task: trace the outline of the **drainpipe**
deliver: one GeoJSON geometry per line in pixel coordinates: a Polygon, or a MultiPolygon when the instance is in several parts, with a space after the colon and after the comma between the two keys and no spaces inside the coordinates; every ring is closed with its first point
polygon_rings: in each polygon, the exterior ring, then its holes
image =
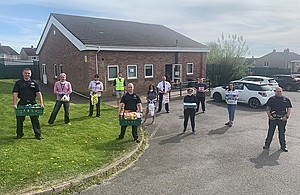
{"type": "Polygon", "coordinates": [[[100,46],[98,46],[98,49],[96,53],[96,58],[95,62],[96,62],[95,66],[96,70],[96,74],[99,74],[98,65],[98,54],[100,51],[100,46]]]}

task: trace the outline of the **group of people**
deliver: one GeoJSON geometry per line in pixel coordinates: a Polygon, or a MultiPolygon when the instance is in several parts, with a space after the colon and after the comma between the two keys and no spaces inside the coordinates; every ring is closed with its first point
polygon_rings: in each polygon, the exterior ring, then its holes
{"type": "MultiPolygon", "coordinates": [[[[282,95],[282,88],[278,87],[274,96],[270,98],[267,103],[267,113],[269,120],[269,127],[267,137],[263,149],[269,149],[276,127],[278,125],[279,135],[279,141],[281,146],[281,150],[287,152],[285,137],[286,126],[288,118],[290,117],[292,105],[290,99],[282,95]]],[[[36,96],[38,99],[41,107],[44,107],[42,94],[39,84],[31,79],[31,70],[27,68],[22,71],[23,78],[17,81],[13,88],[13,106],[15,109],[19,105],[36,104],[36,96]],[[19,101],[17,102],[18,97],[19,101]]],[[[203,78],[200,78],[194,88],[187,88],[187,94],[183,99],[184,107],[184,126],[183,133],[186,133],[188,121],[190,118],[193,135],[195,133],[195,115],[199,110],[201,105],[202,113],[205,113],[205,95],[208,89],[203,78]],[[193,94],[196,89],[196,95],[193,94]]],[[[163,103],[167,113],[169,113],[169,93],[171,89],[171,84],[167,81],[164,75],[162,81],[158,83],[156,90],[154,84],[150,84],[146,96],[147,100],[147,104],[144,122],[146,122],[150,111],[152,118],[152,125],[155,121],[155,114],[161,112],[163,103]],[[157,104],[158,100],[158,108],[156,112],[157,104]]],[[[117,106],[119,110],[118,114],[121,116],[124,110],[129,110],[135,112],[143,113],[142,103],[141,99],[134,91],[134,87],[133,83],[128,83],[126,94],[125,91],[126,82],[121,73],[119,73],[113,84],[115,87],[117,102],[117,106]]],[[[52,112],[48,121],[49,125],[53,124],[62,105],[64,108],[64,123],[71,125],[69,116],[70,98],[72,91],[72,86],[70,82],[66,81],[67,74],[61,73],[58,80],[54,85],[54,93],[56,96],[56,102],[52,112]]],[[[94,80],[89,83],[88,89],[90,93],[90,101],[89,116],[93,116],[94,105],[96,105],[96,117],[100,117],[100,100],[103,90],[103,83],[99,80],[100,76],[95,73],[94,80]]],[[[229,117],[229,121],[225,124],[232,128],[239,95],[238,91],[234,87],[234,83],[230,83],[225,93],[225,99],[227,103],[227,108],[229,117]]],[[[39,116],[30,116],[31,121],[35,136],[35,138],[39,140],[43,139],[41,135],[41,129],[39,121],[39,116]]],[[[16,138],[19,139],[24,136],[23,129],[23,123],[26,116],[16,116],[17,125],[16,138]]],[[[132,126],[132,135],[135,141],[139,144],[137,126],[132,126]]],[[[123,125],[117,140],[123,139],[127,126],[123,125]]]]}

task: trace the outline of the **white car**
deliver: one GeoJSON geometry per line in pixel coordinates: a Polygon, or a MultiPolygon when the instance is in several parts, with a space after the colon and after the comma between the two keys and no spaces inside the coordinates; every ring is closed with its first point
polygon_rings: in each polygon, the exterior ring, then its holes
{"type": "MultiPolygon", "coordinates": [[[[235,88],[239,93],[239,97],[238,102],[240,103],[244,103],[248,104],[251,108],[257,108],[266,104],[269,98],[275,95],[275,93],[272,89],[271,87],[266,84],[262,84],[255,82],[237,80],[239,81],[233,81],[234,83],[235,88]]],[[[224,101],[225,99],[225,93],[226,87],[222,86],[221,86],[214,88],[211,93],[211,98],[215,100],[217,102],[224,101]]]]}
{"type": "Polygon", "coordinates": [[[241,81],[250,81],[257,82],[262,84],[266,84],[268,85],[275,91],[278,86],[279,88],[279,85],[275,79],[273,78],[261,76],[246,76],[241,79],[241,81]]]}

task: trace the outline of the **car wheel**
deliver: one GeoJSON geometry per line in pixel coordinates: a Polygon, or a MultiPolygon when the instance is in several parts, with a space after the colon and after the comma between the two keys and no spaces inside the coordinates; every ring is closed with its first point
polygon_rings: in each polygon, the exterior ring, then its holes
{"type": "Polygon", "coordinates": [[[214,93],[213,95],[213,98],[215,102],[221,102],[222,101],[222,97],[220,93],[216,92],[218,93],[214,93]]]}
{"type": "Polygon", "coordinates": [[[260,101],[256,98],[251,98],[248,103],[251,108],[255,108],[254,109],[259,107],[260,105],[260,101]]]}
{"type": "Polygon", "coordinates": [[[289,91],[293,91],[293,86],[289,84],[288,83],[285,87],[285,90],[289,91]]]}

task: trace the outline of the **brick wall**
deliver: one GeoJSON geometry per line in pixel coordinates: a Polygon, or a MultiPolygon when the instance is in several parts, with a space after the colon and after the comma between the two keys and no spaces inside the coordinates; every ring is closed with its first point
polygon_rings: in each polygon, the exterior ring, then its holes
{"type": "MultiPolygon", "coordinates": [[[[113,89],[113,81],[107,81],[107,67],[110,65],[118,65],[120,73],[121,71],[127,83],[132,82],[135,86],[135,90],[138,92],[146,92],[148,85],[152,83],[156,85],[161,80],[161,76],[165,75],[165,64],[175,64],[175,53],[167,52],[119,52],[101,51],[97,53],[97,51],[84,51],[80,52],[55,26],[52,26],[42,48],[40,55],[40,64],[46,64],[48,81],[51,86],[54,82],[53,64],[63,64],[63,70],[67,75],[67,80],[71,82],[74,90],[88,95],[87,87],[96,72],[96,52],[97,55],[100,79],[104,84],[106,92],[103,95],[111,96],[113,89]],[[138,77],[139,78],[127,80],[127,65],[137,65],[138,77]],[[153,64],[154,78],[145,78],[144,73],[144,64],[153,64]]],[[[205,77],[206,55],[205,53],[178,53],[178,64],[182,64],[182,81],[187,81],[187,63],[194,63],[194,74],[188,76],[194,78],[205,77]]]]}

